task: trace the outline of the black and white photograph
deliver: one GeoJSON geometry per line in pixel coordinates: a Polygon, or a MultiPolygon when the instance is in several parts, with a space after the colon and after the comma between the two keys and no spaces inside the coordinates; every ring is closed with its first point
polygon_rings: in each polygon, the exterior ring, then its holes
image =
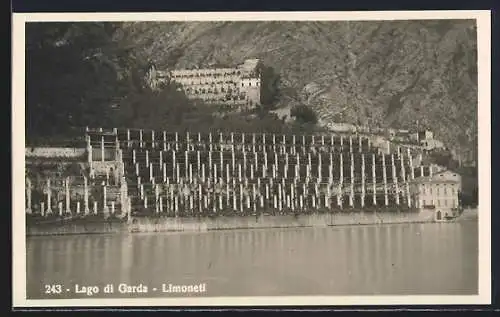
{"type": "Polygon", "coordinates": [[[145,13],[122,14],[67,13],[13,14],[13,240],[14,306],[141,306],[478,304],[491,302],[490,225],[490,11],[451,11],[365,12],[145,13]]]}

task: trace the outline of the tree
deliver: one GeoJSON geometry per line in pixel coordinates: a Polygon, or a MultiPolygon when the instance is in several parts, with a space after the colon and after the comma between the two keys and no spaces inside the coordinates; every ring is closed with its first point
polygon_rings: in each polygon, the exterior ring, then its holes
{"type": "Polygon", "coordinates": [[[261,98],[260,96],[261,105],[267,108],[272,108],[276,103],[279,99],[280,93],[280,75],[275,72],[274,68],[270,66],[266,66],[261,63],[258,67],[258,71],[260,75],[261,79],[261,98]]]}
{"type": "Polygon", "coordinates": [[[293,107],[290,112],[290,116],[295,118],[295,121],[299,123],[311,123],[313,124],[317,123],[317,118],[316,114],[310,107],[303,105],[299,105],[293,107]]]}
{"type": "Polygon", "coordinates": [[[126,39],[115,40],[116,33],[120,27],[120,23],[99,22],[55,23],[27,23],[26,28],[26,115],[27,140],[42,136],[51,137],[68,134],[72,127],[95,126],[109,126],[112,122],[111,118],[114,113],[111,106],[124,97],[139,88],[138,81],[134,71],[138,69],[138,61],[132,54],[126,39]]]}

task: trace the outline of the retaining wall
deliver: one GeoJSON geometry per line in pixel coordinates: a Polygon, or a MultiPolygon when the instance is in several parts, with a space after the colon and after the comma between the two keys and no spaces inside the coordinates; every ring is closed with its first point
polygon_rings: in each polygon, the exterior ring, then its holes
{"type": "Polygon", "coordinates": [[[99,223],[55,224],[45,224],[29,225],[26,230],[27,235],[55,235],[78,234],[136,232],[194,231],[199,232],[217,230],[240,229],[274,228],[309,227],[320,227],[350,225],[393,224],[400,223],[417,223],[434,222],[434,212],[423,211],[421,212],[402,212],[398,213],[382,212],[364,212],[300,215],[296,216],[286,215],[273,216],[269,215],[253,216],[229,216],[190,218],[158,218],[140,217],[131,219],[128,223],[109,223],[103,222],[99,223]]]}

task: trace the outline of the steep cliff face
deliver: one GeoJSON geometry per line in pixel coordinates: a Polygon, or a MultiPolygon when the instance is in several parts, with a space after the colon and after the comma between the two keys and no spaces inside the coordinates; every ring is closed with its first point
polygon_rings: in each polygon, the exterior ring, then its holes
{"type": "Polygon", "coordinates": [[[163,67],[187,68],[237,64],[247,58],[259,58],[280,74],[281,98],[280,103],[302,103],[312,106],[323,121],[340,120],[352,123],[386,125],[412,127],[418,124],[434,129],[437,137],[443,139],[448,146],[475,147],[477,132],[477,64],[475,22],[470,20],[437,21],[303,22],[255,22],[123,23],[121,29],[123,38],[131,43],[136,54],[163,67]]]}

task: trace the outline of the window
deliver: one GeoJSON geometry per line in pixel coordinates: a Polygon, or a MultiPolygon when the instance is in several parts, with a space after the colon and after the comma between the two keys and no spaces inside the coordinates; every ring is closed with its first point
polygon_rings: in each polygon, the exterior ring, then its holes
{"type": "Polygon", "coordinates": [[[447,186],[446,185],[442,186],[444,187],[443,191],[445,196],[446,194],[447,196],[447,186]]]}
{"type": "Polygon", "coordinates": [[[440,195],[440,189],[438,185],[436,185],[436,191],[437,195],[440,195]]]}
{"type": "Polygon", "coordinates": [[[444,200],[444,205],[447,206],[447,199],[444,200]]]}
{"type": "Polygon", "coordinates": [[[437,207],[440,207],[440,200],[437,200],[437,207]]]}
{"type": "Polygon", "coordinates": [[[432,187],[430,187],[430,193],[432,196],[433,192],[432,187]]]}

